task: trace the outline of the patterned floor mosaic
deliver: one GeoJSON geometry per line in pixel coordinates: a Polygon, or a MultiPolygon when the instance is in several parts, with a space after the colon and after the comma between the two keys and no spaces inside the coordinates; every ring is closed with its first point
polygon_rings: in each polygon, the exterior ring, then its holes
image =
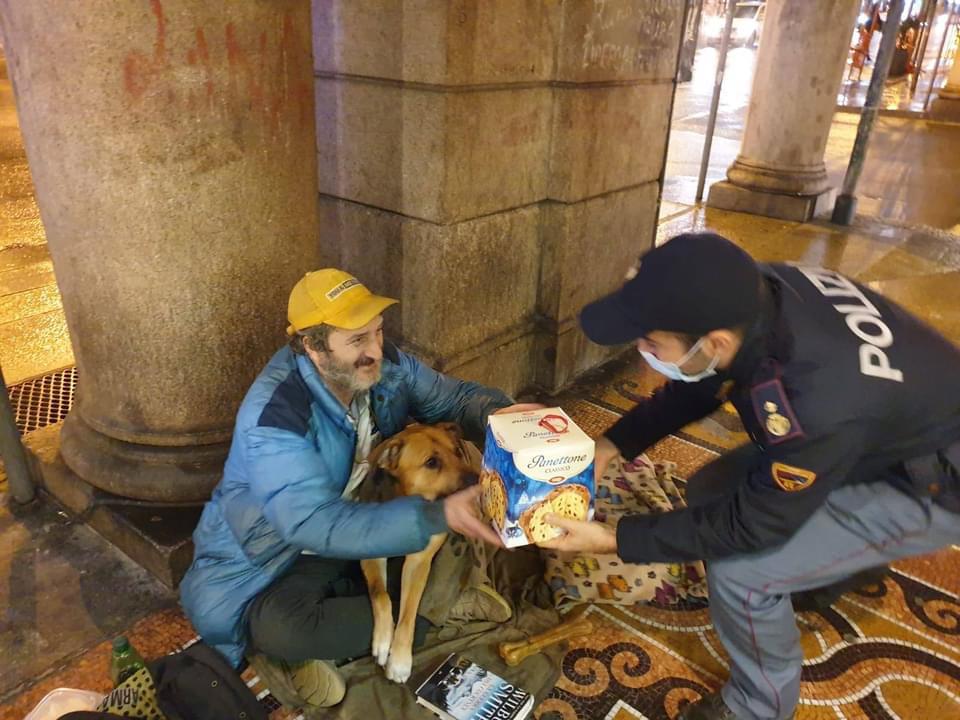
{"type": "MultiPolygon", "coordinates": [[[[960,717],[960,597],[937,584],[939,570],[960,564],[960,550],[949,549],[928,557],[898,563],[883,584],[845,595],[826,612],[798,614],[805,656],[798,720],[885,720],[960,717]]],[[[535,711],[537,720],[584,720],[588,718],[667,720],[675,717],[683,705],[720,686],[727,674],[727,657],[712,628],[707,610],[667,610],[650,607],[593,606],[587,611],[596,623],[596,633],[574,642],[563,660],[562,676],[549,697],[535,711]]]]}

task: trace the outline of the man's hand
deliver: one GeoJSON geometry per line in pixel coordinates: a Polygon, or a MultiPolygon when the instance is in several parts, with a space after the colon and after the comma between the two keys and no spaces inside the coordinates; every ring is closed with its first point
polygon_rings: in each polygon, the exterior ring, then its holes
{"type": "Polygon", "coordinates": [[[481,540],[493,545],[502,547],[502,541],[489,524],[481,518],[479,509],[480,485],[475,485],[447,496],[443,501],[444,513],[448,527],[453,531],[470,538],[481,540]]]}
{"type": "Polygon", "coordinates": [[[524,412],[535,410],[543,409],[547,406],[537,403],[520,403],[505,407],[495,411],[494,415],[524,412]]]}
{"type": "Polygon", "coordinates": [[[598,484],[604,474],[612,461],[616,458],[620,457],[620,451],[607,437],[602,436],[596,441],[595,450],[595,480],[598,484]]]}
{"type": "Polygon", "coordinates": [[[609,554],[617,552],[617,545],[616,532],[607,525],[599,522],[568,519],[553,513],[548,513],[544,518],[546,522],[565,531],[564,535],[537,544],[541,547],[558,550],[564,552],[580,552],[609,554]]]}

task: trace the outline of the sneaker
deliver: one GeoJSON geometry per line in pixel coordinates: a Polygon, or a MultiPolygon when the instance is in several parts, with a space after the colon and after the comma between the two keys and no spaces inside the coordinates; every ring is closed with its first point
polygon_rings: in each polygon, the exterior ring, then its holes
{"type": "Polygon", "coordinates": [[[291,708],[307,711],[314,708],[332,707],[342,701],[346,691],[346,685],[344,679],[331,662],[320,660],[310,660],[297,663],[291,663],[259,654],[249,656],[249,661],[263,682],[280,703],[291,708]]]}
{"type": "MultiPolygon", "coordinates": [[[[686,706],[678,716],[678,720],[738,720],[736,716],[725,703],[720,692],[716,692],[704,696],[697,702],[686,706]]],[[[796,717],[791,713],[790,720],[796,717]]]]}
{"type": "Polygon", "coordinates": [[[489,585],[483,584],[467,588],[460,596],[451,609],[447,617],[447,621],[459,622],[480,621],[503,623],[509,620],[513,613],[510,603],[489,585]]]}
{"type": "Polygon", "coordinates": [[[726,705],[722,698],[721,693],[717,692],[703,696],[698,702],[686,706],[678,716],[678,720],[737,720],[736,716],[726,705]]]}

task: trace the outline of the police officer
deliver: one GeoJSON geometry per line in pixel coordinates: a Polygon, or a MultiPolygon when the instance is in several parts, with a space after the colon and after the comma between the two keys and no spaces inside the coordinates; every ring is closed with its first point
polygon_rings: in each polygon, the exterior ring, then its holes
{"type": "Polygon", "coordinates": [[[804,265],[758,264],[749,255],[717,234],[683,234],[644,255],[635,275],[616,292],[584,308],[579,320],[592,341],[609,346],[633,341],[650,366],[671,381],[623,417],[597,443],[598,477],[616,455],[631,459],[663,437],[731,401],[753,442],[716,459],[688,480],[687,508],[663,514],[625,516],[615,531],[602,524],[548,518],[567,533],[546,545],[562,550],[617,552],[624,561],[637,563],[706,560],[712,621],[731,659],[730,679],[721,690],[684,709],[685,720],[780,719],[791,717],[799,699],[802,653],[789,594],[830,584],[865,569],[960,541],[960,351],[941,335],[891,301],[833,271],[804,265]]]}

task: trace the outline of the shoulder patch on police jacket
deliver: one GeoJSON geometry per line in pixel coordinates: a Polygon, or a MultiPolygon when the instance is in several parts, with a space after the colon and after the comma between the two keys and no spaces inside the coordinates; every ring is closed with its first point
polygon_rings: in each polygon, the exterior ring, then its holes
{"type": "Polygon", "coordinates": [[[788,400],[784,387],[779,379],[775,379],[758,384],[751,388],[751,397],[756,416],[764,431],[768,443],[774,445],[793,438],[803,437],[805,433],[800,425],[788,400]]]}
{"type": "Polygon", "coordinates": [[[802,490],[810,486],[815,482],[817,475],[813,471],[784,464],[778,462],[774,462],[771,467],[771,474],[776,484],[784,491],[791,492],[802,490]]]}

